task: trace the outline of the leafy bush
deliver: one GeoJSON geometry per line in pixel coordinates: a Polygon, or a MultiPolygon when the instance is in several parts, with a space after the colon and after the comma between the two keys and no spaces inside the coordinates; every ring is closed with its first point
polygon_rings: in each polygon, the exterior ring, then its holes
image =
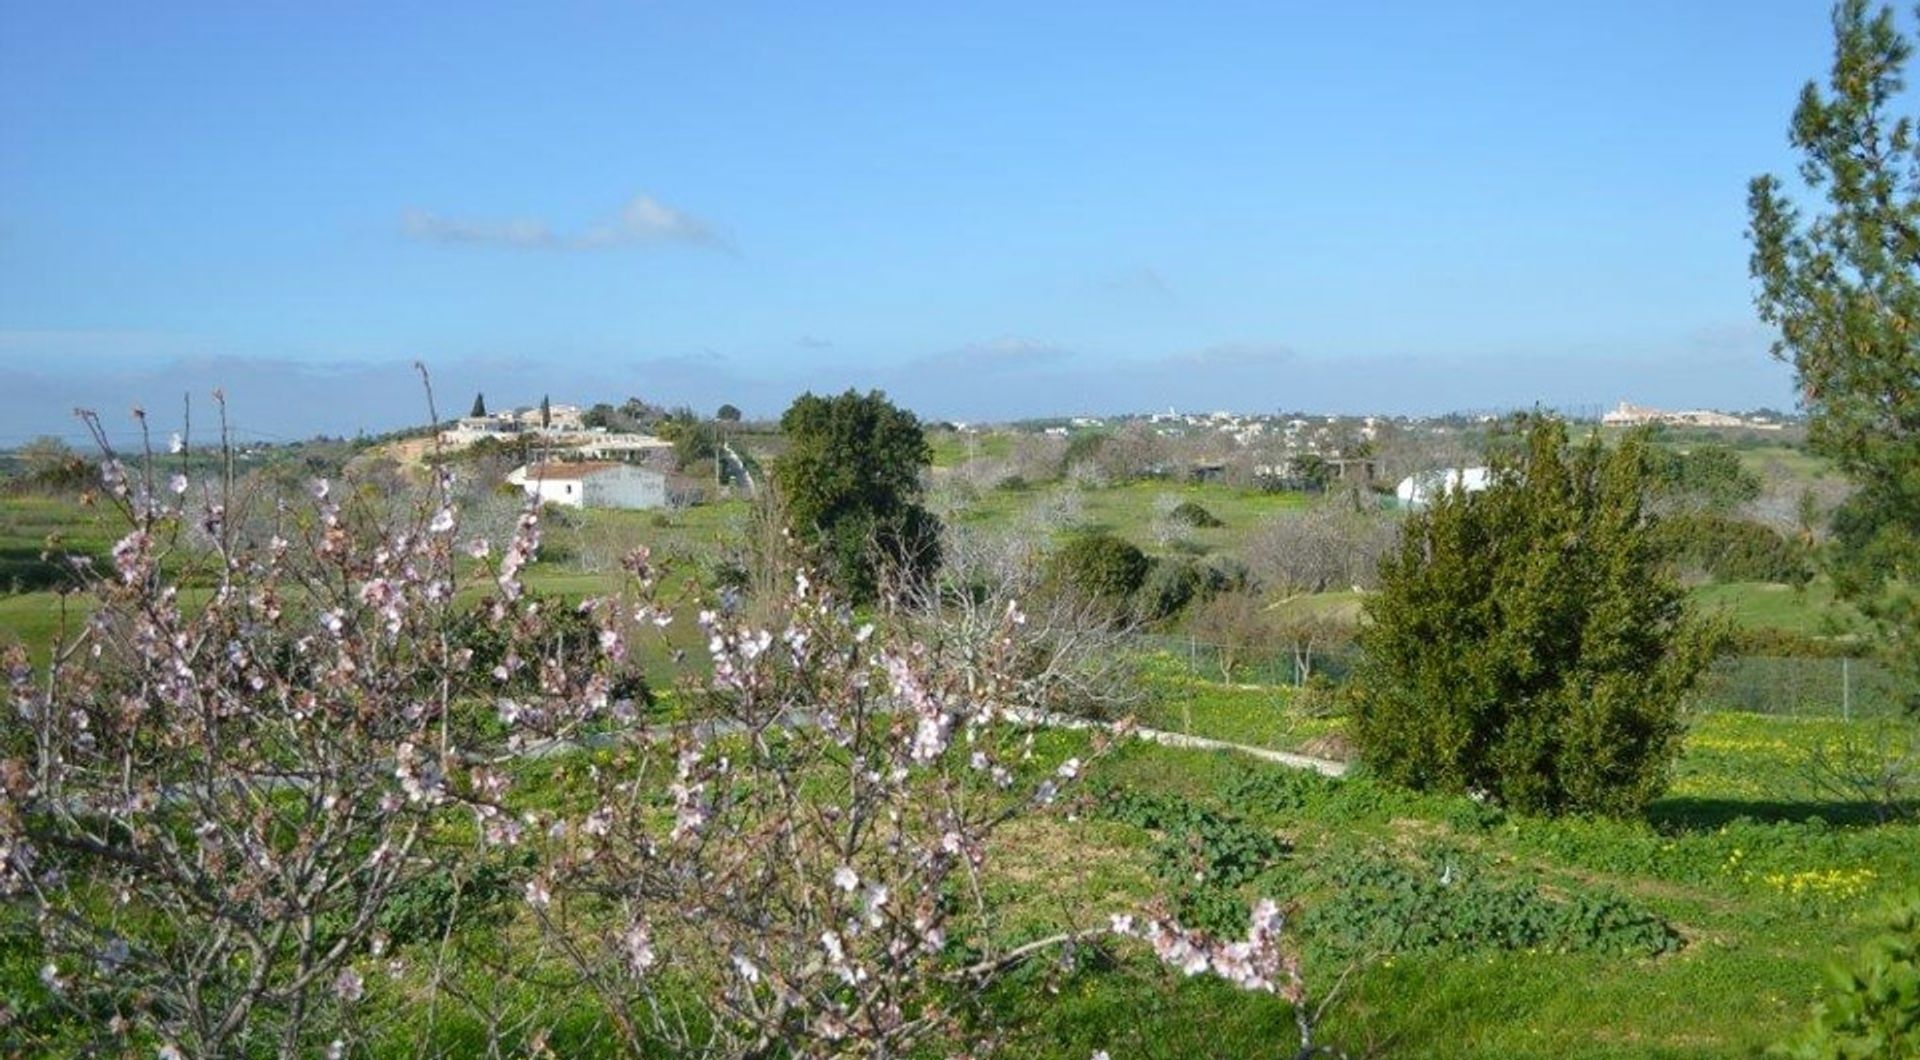
{"type": "Polygon", "coordinates": [[[1805,585],[1814,575],[1806,549],[1770,528],[1748,521],[1710,513],[1695,513],[1662,520],[1654,533],[1663,552],[1680,568],[1702,571],[1719,581],[1753,581],[1805,585]]]}
{"type": "Polygon", "coordinates": [[[1738,628],[1728,631],[1722,643],[1722,654],[1735,657],[1806,658],[1833,659],[1844,657],[1861,658],[1871,655],[1872,646],[1865,640],[1818,636],[1770,627],[1738,628]]]}
{"type": "Polygon", "coordinates": [[[1218,594],[1246,589],[1246,569],[1230,559],[1199,565],[1190,559],[1157,559],[1133,597],[1134,610],[1149,622],[1170,618],[1195,605],[1209,601],[1218,594]]]}
{"type": "Polygon", "coordinates": [[[1875,941],[1859,963],[1849,969],[1835,969],[1833,976],[1834,992],[1816,1008],[1811,1025],[1798,1042],[1776,1049],[1776,1054],[1806,1060],[1845,1060],[1868,1057],[1908,1057],[1920,1055],[1920,900],[1911,900],[1892,917],[1888,933],[1875,941]]]}
{"type": "Polygon", "coordinates": [[[1139,548],[1119,537],[1104,531],[1076,536],[1048,560],[1048,580],[1057,588],[1065,588],[1086,596],[1114,601],[1124,601],[1143,585],[1151,565],[1149,559],[1139,548]]]}
{"type": "Polygon", "coordinates": [[[1677,506],[1723,511],[1757,499],[1762,491],[1762,484],[1757,475],[1745,467],[1734,450],[1724,445],[1699,445],[1684,451],[1664,448],[1651,450],[1649,454],[1652,484],[1656,493],[1677,506]]]}
{"type": "Polygon", "coordinates": [[[1137,594],[1135,600],[1137,610],[1143,619],[1153,621],[1168,618],[1177,614],[1205,590],[1207,581],[1196,564],[1183,560],[1162,560],[1154,563],[1137,594]]]}
{"type": "Polygon", "coordinates": [[[1216,517],[1207,509],[1196,502],[1189,500],[1179,504],[1169,512],[1167,518],[1174,523],[1195,528],[1216,528],[1224,525],[1223,521],[1216,517]]]}
{"type": "Polygon", "coordinates": [[[1689,617],[1681,588],[1666,574],[1644,508],[1648,481],[1644,437],[1635,434],[1609,452],[1596,436],[1570,450],[1564,424],[1543,419],[1530,426],[1525,454],[1504,459],[1489,490],[1474,494],[1452,490],[1405,522],[1397,550],[1381,563],[1382,590],[1368,599],[1352,687],[1352,734],[1368,766],[1386,779],[1418,789],[1484,793],[1504,804],[1533,812],[1636,814],[1662,790],[1681,735],[1680,706],[1714,654],[1714,631],[1689,617]]]}

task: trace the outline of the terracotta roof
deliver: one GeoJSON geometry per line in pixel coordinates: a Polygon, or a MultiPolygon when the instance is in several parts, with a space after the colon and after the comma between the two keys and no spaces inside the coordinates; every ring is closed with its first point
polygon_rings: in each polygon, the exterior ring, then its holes
{"type": "Polygon", "coordinates": [[[525,476],[528,481],[578,480],[603,471],[630,466],[619,462],[601,461],[587,462],[552,462],[529,466],[525,476]]]}

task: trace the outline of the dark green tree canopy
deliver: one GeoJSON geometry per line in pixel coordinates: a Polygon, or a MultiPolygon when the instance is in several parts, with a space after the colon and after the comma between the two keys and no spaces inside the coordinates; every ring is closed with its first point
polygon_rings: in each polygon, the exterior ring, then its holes
{"type": "Polygon", "coordinates": [[[729,403],[721,405],[716,412],[715,417],[719,421],[731,423],[739,422],[743,415],[740,409],[729,403]]]}
{"type": "Polygon", "coordinates": [[[1685,611],[1683,592],[1668,574],[1645,507],[1650,475],[1644,438],[1633,436],[1611,451],[1596,438],[1570,449],[1564,425],[1547,419],[1529,426],[1524,453],[1496,461],[1493,486],[1477,495],[1454,490],[1406,520],[1396,550],[1381,563],[1381,590],[1369,600],[1352,690],[1353,731],[1365,763],[1391,780],[1424,789],[1485,793],[1504,804],[1535,812],[1636,813],[1662,789],[1680,737],[1682,700],[1711,658],[1715,637],[1685,611]]]}
{"type": "Polygon", "coordinates": [[[1047,570],[1048,581],[1058,588],[1067,589],[1084,596],[1115,603],[1125,602],[1145,582],[1153,563],[1140,549],[1124,539],[1108,532],[1094,532],[1075,536],[1050,557],[1047,570]]]}
{"type": "Polygon", "coordinates": [[[1920,603],[1913,590],[1920,577],[1920,150],[1911,116],[1892,114],[1913,49],[1889,8],[1871,9],[1865,0],[1844,0],[1834,8],[1835,54],[1826,88],[1809,82],[1793,115],[1789,140],[1804,155],[1799,174],[1825,210],[1808,218],[1774,176],[1756,177],[1749,191],[1751,259],[1760,316],[1780,332],[1773,352],[1794,365],[1810,420],[1810,443],[1851,476],[1859,488],[1835,515],[1832,569],[1837,586],[1879,621],[1893,655],[1920,675],[1920,603]]]}
{"type": "Polygon", "coordinates": [[[470,417],[478,418],[488,415],[483,393],[477,393],[470,410],[470,417]]]}
{"type": "Polygon", "coordinates": [[[815,560],[840,589],[857,599],[872,598],[884,576],[922,579],[939,567],[939,521],[920,504],[922,471],[931,464],[932,453],[918,419],[910,412],[897,408],[879,390],[862,395],[850,390],[832,398],[803,393],[782,416],[781,425],[788,447],[773,464],[773,475],[794,531],[814,553],[815,560]]]}

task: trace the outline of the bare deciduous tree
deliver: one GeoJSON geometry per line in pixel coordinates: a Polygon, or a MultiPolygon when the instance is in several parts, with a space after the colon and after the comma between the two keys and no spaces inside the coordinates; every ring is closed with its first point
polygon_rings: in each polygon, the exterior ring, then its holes
{"type": "Polygon", "coordinates": [[[1394,543],[1398,522],[1389,512],[1355,511],[1348,505],[1330,501],[1296,512],[1282,512],[1268,519],[1243,547],[1243,556],[1254,576],[1272,592],[1287,595],[1371,587],[1375,583],[1378,561],[1394,543]]]}

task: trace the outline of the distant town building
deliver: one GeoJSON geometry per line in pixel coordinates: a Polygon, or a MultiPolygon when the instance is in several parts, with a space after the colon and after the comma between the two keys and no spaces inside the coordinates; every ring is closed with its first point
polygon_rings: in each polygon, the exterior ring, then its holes
{"type": "Polygon", "coordinates": [[[1678,411],[1668,411],[1621,401],[1615,409],[1602,415],[1602,425],[1627,427],[1654,424],[1717,428],[1743,428],[1761,430],[1779,430],[1782,424],[1768,420],[1749,420],[1732,414],[1702,409],[1678,411]]]}
{"type": "Polygon", "coordinates": [[[580,462],[546,462],[517,469],[508,476],[508,481],[543,502],[579,508],[619,509],[647,509],[665,507],[669,502],[666,475],[660,471],[612,461],[584,461],[580,462]]]}

